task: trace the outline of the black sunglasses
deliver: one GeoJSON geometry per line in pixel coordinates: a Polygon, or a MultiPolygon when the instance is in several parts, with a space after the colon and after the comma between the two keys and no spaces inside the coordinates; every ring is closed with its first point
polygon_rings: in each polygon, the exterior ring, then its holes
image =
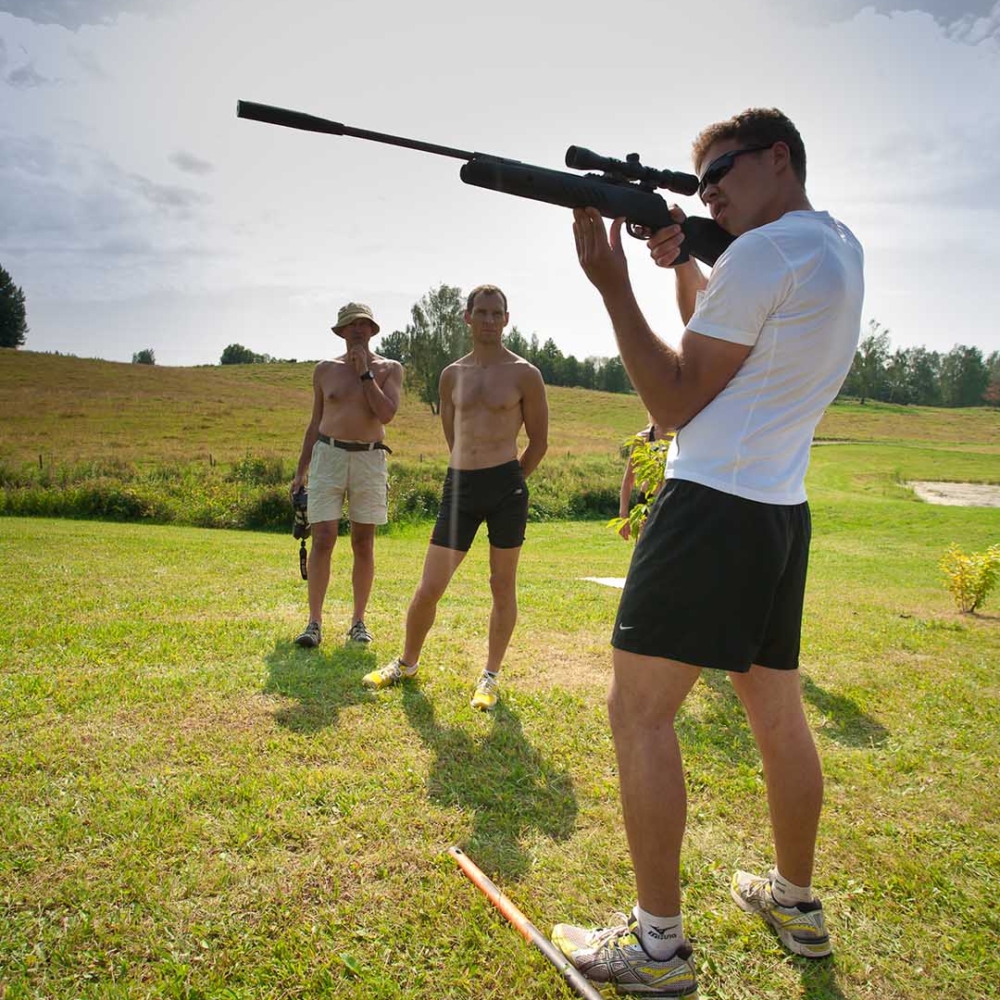
{"type": "Polygon", "coordinates": [[[718,184],[728,173],[734,167],[736,159],[742,154],[760,151],[771,148],[772,144],[767,145],[758,145],[732,150],[716,158],[705,171],[699,181],[698,188],[699,197],[703,196],[705,188],[709,185],[718,184]]]}

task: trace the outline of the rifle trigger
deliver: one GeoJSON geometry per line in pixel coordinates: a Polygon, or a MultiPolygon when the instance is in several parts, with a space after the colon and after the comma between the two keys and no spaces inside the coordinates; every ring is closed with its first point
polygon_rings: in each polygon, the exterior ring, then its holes
{"type": "Polygon", "coordinates": [[[653,233],[649,227],[626,220],[626,229],[630,236],[642,240],[647,240],[651,238],[653,233]]]}

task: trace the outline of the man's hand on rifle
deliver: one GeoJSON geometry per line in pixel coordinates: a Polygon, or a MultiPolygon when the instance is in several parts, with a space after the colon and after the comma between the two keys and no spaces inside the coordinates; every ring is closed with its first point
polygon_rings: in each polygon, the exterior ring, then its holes
{"type": "Polygon", "coordinates": [[[592,208],[573,210],[574,218],[573,229],[579,263],[589,279],[603,296],[630,287],[627,262],[621,240],[621,229],[625,219],[619,218],[612,222],[610,236],[598,211],[592,208]]]}
{"type": "Polygon", "coordinates": [[[680,251],[684,238],[680,225],[686,218],[685,214],[678,206],[674,205],[670,207],[670,214],[677,224],[659,229],[646,243],[654,262],[657,266],[667,268],[672,267],[680,251]]]}

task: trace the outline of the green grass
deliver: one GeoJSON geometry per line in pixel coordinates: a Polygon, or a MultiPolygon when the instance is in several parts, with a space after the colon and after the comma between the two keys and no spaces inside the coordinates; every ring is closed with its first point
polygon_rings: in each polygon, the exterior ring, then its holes
{"type": "MultiPolygon", "coordinates": [[[[404,528],[378,542],[379,575],[369,618],[379,652],[345,650],[336,639],[349,614],[348,553],[339,549],[327,610],[327,640],[318,651],[300,651],[288,641],[303,621],[304,597],[291,537],[182,528],[0,518],[3,665],[0,680],[0,997],[12,998],[569,997],[555,972],[504,923],[446,857],[448,845],[460,844],[543,930],[559,919],[598,920],[632,900],[631,871],[621,829],[613,751],[603,705],[609,662],[607,636],[618,593],[578,578],[625,574],[630,548],[597,525],[533,524],[522,560],[520,620],[505,668],[503,706],[492,719],[471,714],[467,698],[484,655],[488,602],[486,545],[478,541],[442,604],[417,683],[373,696],[360,687],[361,674],[399,649],[403,612],[419,573],[428,528],[404,528]]],[[[709,676],[695,691],[680,722],[690,785],[689,832],[684,854],[686,921],[696,944],[704,997],[910,998],[996,995],[1000,823],[995,803],[1000,647],[996,594],[981,616],[958,616],[938,575],[936,559],[949,540],[977,550],[997,539],[996,511],[929,507],[899,493],[891,469],[911,474],[899,450],[829,448],[811,476],[816,529],[804,639],[803,686],[828,776],[817,878],[838,950],[833,961],[815,964],[785,956],[768,933],[728,903],[726,880],[732,866],[770,861],[761,769],[738,704],[724,679],[709,676]]]]}
{"type": "MultiPolygon", "coordinates": [[[[283,531],[291,524],[286,484],[291,481],[311,403],[311,363],[173,368],[117,363],[0,349],[0,419],[6,431],[0,442],[0,515],[52,516],[283,531]]],[[[819,441],[852,442],[851,458],[876,463],[866,485],[844,464],[850,487],[882,489],[886,460],[914,470],[910,477],[1000,482],[1000,411],[987,409],[949,410],[844,401],[831,406],[816,432],[819,441]]],[[[644,410],[636,396],[550,387],[550,448],[531,482],[530,519],[606,519],[616,515],[622,470],[621,442],[645,422],[644,410]]],[[[396,523],[434,515],[447,457],[438,418],[406,392],[399,413],[387,431],[394,452],[390,467],[390,520],[396,523]]],[[[817,455],[813,462],[840,463],[817,455]]]]}
{"type": "MultiPolygon", "coordinates": [[[[608,634],[619,594],[579,578],[624,575],[631,549],[597,523],[532,523],[520,569],[520,619],[505,667],[501,707],[492,719],[472,714],[467,702],[485,651],[489,607],[487,544],[478,540],[441,605],[417,683],[373,696],[359,685],[362,673],[399,652],[405,608],[420,573],[429,525],[397,524],[377,541],[378,576],[368,619],[378,650],[347,650],[337,641],[350,613],[348,545],[336,550],[324,646],[303,652],[289,642],[305,620],[305,596],[289,521],[286,535],[7,516],[0,528],[0,1000],[380,998],[547,998],[571,995],[552,968],[510,929],[445,855],[459,843],[543,931],[558,920],[597,921],[632,902],[632,873],[621,827],[614,757],[604,706],[609,667],[608,634]]],[[[1000,536],[996,509],[934,507],[917,501],[903,483],[918,478],[999,482],[997,413],[840,404],[826,414],[819,437],[850,443],[815,447],[808,481],[815,529],[803,637],[803,689],[828,776],[816,878],[837,948],[834,960],[815,964],[786,956],[770,935],[728,902],[727,879],[733,865],[762,866],[771,861],[762,774],[741,710],[724,678],[705,675],[680,720],[691,797],[683,864],[686,928],[695,941],[703,999],[924,1000],[929,996],[999,996],[1000,813],[996,805],[1000,592],[975,617],[956,613],[936,563],[949,542],[982,551],[1000,536]]],[[[41,461],[53,494],[76,488],[65,463],[93,463],[127,504],[140,473],[157,503],[208,464],[236,492],[209,498],[227,515],[250,474],[264,480],[296,456],[310,402],[307,364],[173,370],[0,351],[0,462],[8,472],[41,461]]],[[[567,497],[621,473],[616,443],[643,422],[637,399],[552,389],[552,448],[531,488],[544,519],[567,497]]],[[[400,461],[441,469],[443,455],[437,420],[408,398],[390,436],[400,461]]]]}

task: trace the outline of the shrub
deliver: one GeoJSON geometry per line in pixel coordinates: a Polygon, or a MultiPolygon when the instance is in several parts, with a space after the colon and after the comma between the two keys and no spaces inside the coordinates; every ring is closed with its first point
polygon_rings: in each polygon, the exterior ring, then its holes
{"type": "Polygon", "coordinates": [[[243,458],[236,461],[225,478],[229,481],[242,483],[246,485],[276,485],[292,479],[292,475],[285,475],[282,458],[273,456],[255,456],[248,450],[243,458]]]}
{"type": "Polygon", "coordinates": [[[941,558],[940,565],[959,611],[969,613],[976,611],[983,603],[987,594],[995,585],[1000,564],[1000,544],[994,545],[983,552],[964,553],[954,542],[941,558]]]}
{"type": "Polygon", "coordinates": [[[637,434],[627,439],[624,443],[626,454],[630,454],[634,475],[635,488],[640,492],[642,498],[632,506],[627,518],[615,517],[607,522],[607,527],[618,533],[626,523],[630,526],[629,539],[636,541],[648,515],[649,507],[662,485],[665,469],[667,453],[672,434],[663,436],[650,443],[643,434],[637,434]]]}

